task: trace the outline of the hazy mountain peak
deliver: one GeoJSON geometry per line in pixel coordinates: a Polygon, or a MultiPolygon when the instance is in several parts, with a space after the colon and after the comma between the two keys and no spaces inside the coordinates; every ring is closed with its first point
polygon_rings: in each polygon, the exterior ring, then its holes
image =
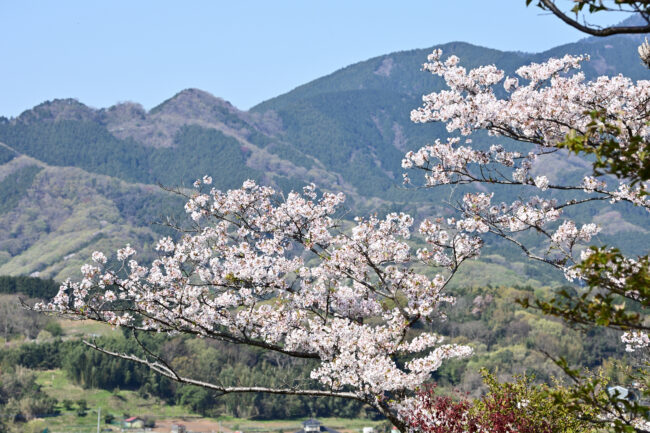
{"type": "Polygon", "coordinates": [[[242,112],[234,107],[231,103],[200,89],[191,88],[183,90],[161,104],[151,110],[149,114],[168,114],[179,115],[186,118],[203,118],[207,116],[213,117],[216,114],[238,114],[242,112]]]}
{"type": "Polygon", "coordinates": [[[36,121],[51,121],[55,122],[65,120],[70,120],[87,121],[95,119],[96,111],[75,99],[68,98],[66,99],[55,99],[51,101],[47,101],[38,105],[33,108],[22,113],[16,120],[18,123],[30,123],[36,121]]]}
{"type": "Polygon", "coordinates": [[[647,25],[647,23],[643,17],[639,14],[634,14],[617,24],[617,26],[640,26],[647,25]]]}
{"type": "Polygon", "coordinates": [[[122,102],[105,109],[100,110],[104,121],[109,124],[114,123],[127,121],[133,119],[143,119],[146,117],[147,113],[141,104],[130,102],[122,102]]]}

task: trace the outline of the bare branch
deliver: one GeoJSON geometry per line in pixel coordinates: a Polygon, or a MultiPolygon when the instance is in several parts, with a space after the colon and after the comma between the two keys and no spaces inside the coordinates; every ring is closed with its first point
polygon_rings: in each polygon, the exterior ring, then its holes
{"type": "Polygon", "coordinates": [[[185,383],[199,386],[225,394],[234,393],[267,393],[272,394],[295,395],[326,397],[337,397],[356,400],[364,403],[368,403],[356,394],[351,392],[345,392],[321,390],[309,390],[293,388],[272,388],[255,386],[247,387],[230,387],[197,380],[182,376],[174,370],[166,363],[163,364],[157,356],[158,361],[152,361],[130,354],[115,352],[99,346],[93,342],[84,340],[83,343],[97,351],[115,357],[135,362],[139,364],[144,365],[156,372],[168,378],[181,383],[185,383]]]}
{"type": "Polygon", "coordinates": [[[539,5],[544,9],[548,10],[567,24],[583,32],[594,36],[603,37],[618,34],[639,34],[650,33],[650,23],[644,26],[613,26],[602,28],[596,28],[586,24],[581,24],[577,19],[573,19],[568,16],[557,7],[554,1],[550,0],[539,0],[539,5]]]}
{"type": "Polygon", "coordinates": [[[261,393],[281,395],[290,395],[320,397],[335,397],[355,400],[373,407],[389,419],[397,427],[405,428],[404,422],[395,415],[386,404],[376,400],[373,395],[365,399],[362,394],[350,392],[327,390],[303,389],[290,387],[284,388],[274,388],[255,386],[225,386],[193,379],[181,375],[165,361],[147,349],[138,341],[142,348],[154,357],[156,361],[147,360],[132,354],[115,352],[99,346],[93,342],[83,340],[83,343],[95,350],[107,355],[141,364],[166,377],[177,382],[198,386],[215,391],[221,394],[246,393],[261,393]]]}

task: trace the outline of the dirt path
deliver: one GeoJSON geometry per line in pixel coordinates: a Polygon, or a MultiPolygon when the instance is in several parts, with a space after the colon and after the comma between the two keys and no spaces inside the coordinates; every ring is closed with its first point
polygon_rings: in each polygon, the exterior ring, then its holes
{"type": "Polygon", "coordinates": [[[201,419],[183,418],[174,418],[172,419],[164,419],[156,421],[156,427],[152,429],[153,432],[166,433],[171,432],[172,424],[181,424],[185,426],[188,433],[232,433],[232,431],[219,422],[201,419]]]}

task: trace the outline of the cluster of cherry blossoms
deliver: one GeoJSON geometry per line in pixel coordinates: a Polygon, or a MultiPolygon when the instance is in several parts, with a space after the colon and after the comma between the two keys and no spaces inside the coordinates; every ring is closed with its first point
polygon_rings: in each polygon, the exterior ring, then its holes
{"type": "Polygon", "coordinates": [[[593,81],[586,81],[582,72],[568,73],[579,68],[581,62],[588,60],[589,56],[575,56],[567,55],[560,59],[552,59],[540,64],[534,63],[521,67],[516,71],[517,77],[505,77],[505,73],[492,65],[479,67],[468,72],[458,64],[460,59],[452,55],[442,62],[442,50],[436,50],[429,57],[424,69],[444,78],[449,89],[423,96],[424,105],[411,113],[411,119],[415,122],[445,121],[448,132],[458,131],[463,135],[468,135],[477,130],[488,130],[491,134],[504,136],[550,148],[563,141],[571,130],[583,131],[592,120],[588,113],[595,109],[606,109],[607,113],[622,126],[619,141],[621,146],[627,146],[631,137],[637,135],[648,137],[650,130],[645,117],[639,115],[647,113],[650,96],[650,81],[642,80],[634,83],[628,78],[621,75],[613,77],[602,76],[593,81]],[[499,98],[494,89],[500,82],[509,94],[508,98],[499,98]]]}
{"type": "Polygon", "coordinates": [[[384,218],[359,218],[345,231],[334,215],[344,200],[343,194],[324,193],[319,199],[313,184],[300,193],[292,192],[282,201],[274,189],[246,181],[242,188],[223,192],[218,190],[204,191],[211,178],[196,182],[197,191],[190,196],[185,206],[193,225],[182,230],[178,241],[166,236],[157,242],[158,257],[148,266],[138,263],[136,251],[128,245],[116,252],[117,269],[102,252],[92,253],[93,264],[83,265],[81,282],[66,281],[51,303],[37,306],[41,311],[51,311],[146,331],[186,333],[264,348],[295,356],[320,360],[310,376],[330,390],[353,389],[358,396],[374,403],[385,392],[404,392],[422,385],[445,359],[469,356],[469,347],[443,344],[443,338],[427,332],[414,337],[408,331],[419,321],[437,314],[439,303],[454,300],[443,293],[447,283],[462,261],[479,253],[480,241],[467,234],[473,230],[457,225],[447,230],[426,220],[419,229],[433,249],[413,254],[407,242],[414,220],[406,214],[391,213],[384,218]],[[413,270],[418,258],[448,269],[430,278],[413,270]],[[410,353],[408,363],[400,366],[396,357],[410,353]]]}
{"type": "MultiPolygon", "coordinates": [[[[558,147],[569,134],[586,130],[595,119],[589,114],[594,110],[605,110],[605,116],[619,127],[618,143],[623,149],[633,141],[640,148],[635,157],[644,158],[645,142],[650,135],[647,114],[650,110],[650,81],[634,82],[623,76],[603,77],[587,82],[582,72],[575,72],[589,56],[567,56],[521,67],[516,71],[517,77],[510,77],[494,66],[484,66],[468,71],[459,64],[459,59],[452,55],[443,61],[441,50],[436,50],[429,57],[424,69],[444,79],[448,89],[423,96],[423,106],[411,113],[413,122],[444,122],[449,132],[457,131],[464,137],[480,130],[487,131],[490,136],[500,136],[518,141],[510,151],[505,145],[494,144],[485,149],[472,147],[472,138],[452,137],[407,153],[402,162],[402,168],[419,170],[424,173],[423,187],[433,187],[446,184],[489,184],[510,187],[534,187],[538,193],[525,200],[493,203],[494,194],[468,192],[456,208],[462,216],[457,224],[476,228],[478,233],[489,231],[513,242],[532,258],[549,263],[563,270],[569,280],[582,277],[575,265],[581,261],[580,254],[600,229],[596,224],[588,223],[580,225],[564,217],[567,208],[589,202],[627,202],[650,211],[650,201],[646,183],[609,185],[611,179],[594,177],[587,173],[580,184],[564,184],[553,182],[543,173],[545,157],[562,150],[558,147]],[[524,244],[517,233],[525,232],[538,234],[537,243],[546,242],[545,250],[524,244]],[[506,97],[498,97],[500,84],[506,90],[506,97]],[[645,138],[639,146],[638,137],[645,138]]],[[[404,183],[413,183],[406,173],[404,183]]],[[[594,137],[605,140],[612,137],[594,137]]]]}
{"type": "Polygon", "coordinates": [[[647,332],[635,330],[626,332],[621,336],[621,340],[626,344],[626,351],[630,352],[650,346],[650,337],[647,332]]]}

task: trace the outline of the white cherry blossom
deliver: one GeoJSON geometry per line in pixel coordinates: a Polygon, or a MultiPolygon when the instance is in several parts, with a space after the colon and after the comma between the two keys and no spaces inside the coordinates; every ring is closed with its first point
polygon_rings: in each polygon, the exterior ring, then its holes
{"type": "Polygon", "coordinates": [[[383,217],[356,218],[349,230],[341,230],[335,215],[346,197],[326,192],[318,198],[315,185],[308,185],[302,193],[291,192],[283,199],[272,189],[247,180],[239,190],[201,192],[201,185],[210,184],[203,177],[197,191],[188,196],[185,209],[195,223],[180,230],[178,239],[164,237],[154,246],[160,255],[148,267],[135,260],[136,251],[128,245],[118,250],[115,258],[124,264],[120,269],[109,268],[102,252],[93,253],[94,265],[83,265],[81,282],[66,281],[50,304],[38,305],[37,309],[85,318],[145,331],[184,333],[262,348],[319,361],[310,376],[321,384],[321,390],[301,390],[312,395],[340,395],[368,402],[399,425],[399,414],[387,394],[403,395],[423,384],[446,359],[465,357],[472,353],[469,347],[443,343],[441,335],[413,330],[420,320],[437,316],[440,303],[454,301],[443,290],[462,262],[479,254],[481,241],[471,233],[484,232],[486,228],[469,220],[443,224],[424,221],[419,231],[431,250],[413,253],[407,241],[412,237],[413,217],[403,213],[391,213],[383,217]],[[419,260],[446,268],[432,277],[417,272],[413,266],[419,260]],[[408,353],[410,361],[403,366],[397,358],[408,353]]]}

